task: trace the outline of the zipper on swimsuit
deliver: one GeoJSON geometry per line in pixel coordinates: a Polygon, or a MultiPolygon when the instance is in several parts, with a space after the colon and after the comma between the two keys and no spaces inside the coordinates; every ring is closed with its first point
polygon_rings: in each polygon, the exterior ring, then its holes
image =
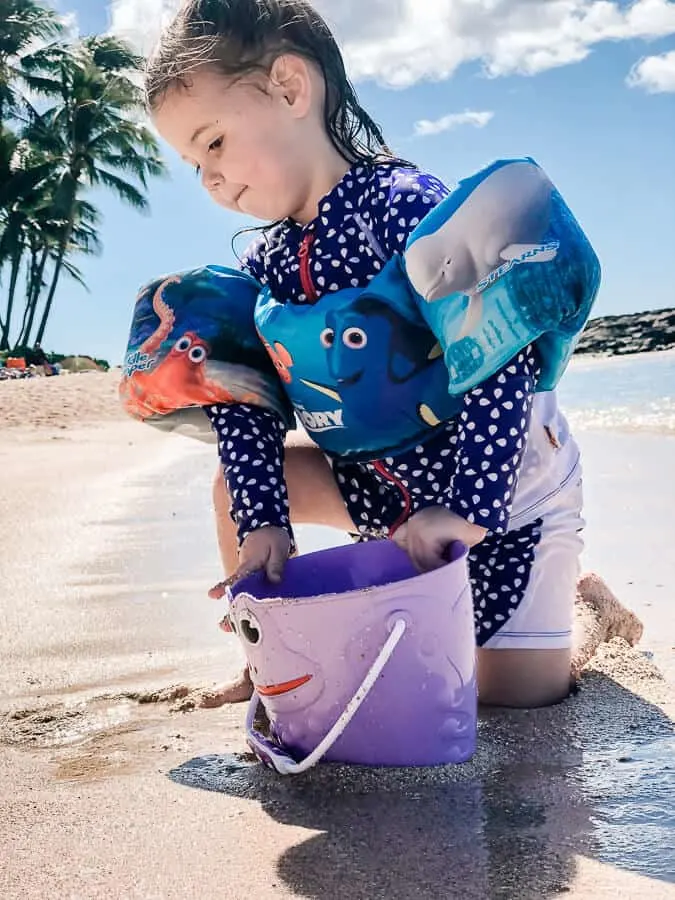
{"type": "Polygon", "coordinates": [[[380,474],[388,481],[396,486],[401,493],[405,504],[404,509],[400,516],[394,523],[389,530],[388,537],[392,538],[397,530],[402,526],[409,516],[411,509],[411,498],[405,486],[393,473],[389,472],[381,461],[377,461],[372,464],[375,470],[380,474]]]}
{"type": "Polygon", "coordinates": [[[300,264],[300,277],[302,288],[308,302],[315,303],[318,299],[318,295],[311,276],[309,254],[316,235],[312,232],[308,232],[303,238],[298,251],[298,257],[300,264]]]}

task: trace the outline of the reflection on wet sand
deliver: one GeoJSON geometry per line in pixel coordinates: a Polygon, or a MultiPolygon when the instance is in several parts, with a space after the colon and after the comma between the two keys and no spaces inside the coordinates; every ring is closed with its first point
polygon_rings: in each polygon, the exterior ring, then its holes
{"type": "Polygon", "coordinates": [[[304,897],[377,898],[546,898],[570,891],[575,882],[578,856],[589,858],[662,883],[664,898],[675,880],[675,731],[663,709],[604,674],[602,669],[621,673],[634,666],[659,690],[664,687],[656,670],[622,642],[616,640],[584,677],[579,694],[554,709],[533,711],[494,711],[482,714],[477,757],[464,766],[432,769],[373,770],[325,765],[298,779],[283,779],[240,755],[212,755],[190,759],[173,769],[169,776],[179,784],[248,799],[259,804],[274,821],[316,832],[282,854],[277,871],[294,894],[304,897]]]}

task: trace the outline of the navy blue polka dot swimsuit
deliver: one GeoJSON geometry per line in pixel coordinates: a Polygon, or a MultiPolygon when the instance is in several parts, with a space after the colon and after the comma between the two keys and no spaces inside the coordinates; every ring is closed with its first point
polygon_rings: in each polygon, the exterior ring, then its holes
{"type": "MultiPolygon", "coordinates": [[[[365,462],[342,457],[329,458],[341,493],[362,540],[390,537],[409,517],[425,507],[441,505],[488,530],[488,536],[470,552],[469,567],[474,599],[477,644],[481,646],[501,628],[522,601],[541,531],[540,519],[514,531],[508,530],[510,512],[524,451],[538,369],[535,351],[529,346],[497,373],[465,396],[460,414],[437,428],[424,443],[396,456],[365,462]]],[[[242,264],[261,284],[268,285],[277,301],[298,304],[313,304],[326,292],[367,285],[393,255],[404,251],[408,236],[421,219],[449,193],[437,178],[400,164],[355,165],[319,205],[319,216],[305,227],[288,220],[266,230],[246,253],[242,264]]],[[[292,535],[283,470],[284,423],[273,412],[242,405],[205,408],[218,437],[220,453],[240,542],[252,531],[269,524],[284,527],[292,535]]]]}

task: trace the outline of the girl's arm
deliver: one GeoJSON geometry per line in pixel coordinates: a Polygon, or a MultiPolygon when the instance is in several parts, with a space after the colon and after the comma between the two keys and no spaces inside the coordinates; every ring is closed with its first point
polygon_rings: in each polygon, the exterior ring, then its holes
{"type": "Polygon", "coordinates": [[[237,527],[238,541],[240,547],[251,532],[268,526],[280,527],[286,531],[294,549],[294,539],[290,519],[288,497],[283,471],[285,426],[280,416],[272,411],[249,405],[237,404],[232,406],[216,405],[204,408],[218,439],[219,454],[232,506],[231,515],[237,527]]]}
{"type": "Polygon", "coordinates": [[[530,423],[533,399],[538,373],[538,362],[533,347],[529,346],[514,357],[503,369],[465,395],[454,438],[454,470],[447,507],[468,521],[496,534],[507,530],[530,423]]]}
{"type": "MultiPolygon", "coordinates": [[[[532,401],[539,369],[536,353],[532,346],[528,346],[492,377],[465,395],[453,442],[453,459],[451,467],[451,490],[443,496],[426,495],[417,502],[415,512],[430,506],[443,505],[467,521],[493,532],[503,532],[507,529],[530,422],[532,401]]],[[[401,170],[393,180],[380,232],[386,254],[403,253],[410,233],[428,213],[448,195],[449,191],[438,179],[425,173],[412,170],[401,170]]]]}
{"type": "Polygon", "coordinates": [[[451,434],[447,467],[440,461],[441,471],[437,474],[450,489],[418,496],[410,518],[395,533],[394,540],[406,548],[416,565],[423,571],[443,565],[448,544],[454,541],[461,541],[471,547],[481,542],[488,533],[503,533],[507,530],[527,438],[538,369],[535,353],[529,346],[511,360],[504,368],[465,396],[455,433],[451,434]]]}
{"type": "MultiPolygon", "coordinates": [[[[204,407],[218,440],[219,455],[231,503],[231,516],[237,527],[238,542],[240,549],[250,533],[268,526],[283,528],[289,536],[292,553],[296,549],[290,518],[289,505],[284,472],[284,443],[286,427],[281,417],[272,411],[249,405],[235,404],[230,406],[220,405],[204,407]]],[[[265,278],[260,261],[266,238],[263,233],[253,241],[240,261],[240,268],[262,284],[265,278]]]]}

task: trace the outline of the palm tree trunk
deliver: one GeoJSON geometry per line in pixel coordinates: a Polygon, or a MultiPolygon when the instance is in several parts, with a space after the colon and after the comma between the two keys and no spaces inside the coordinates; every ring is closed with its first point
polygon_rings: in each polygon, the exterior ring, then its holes
{"type": "Polygon", "coordinates": [[[0,350],[9,350],[9,337],[14,301],[23,252],[23,248],[19,247],[13,254],[6,311],[6,318],[4,323],[0,340],[0,350]]]}
{"type": "Polygon", "coordinates": [[[33,295],[36,267],[37,253],[35,247],[31,245],[30,256],[30,261],[27,267],[28,269],[26,284],[26,297],[21,324],[17,338],[14,344],[13,351],[23,344],[23,338],[29,313],[31,306],[31,299],[33,295]]]}
{"type": "Polygon", "coordinates": [[[50,287],[42,317],[35,340],[39,343],[42,343],[52,306],[54,297],[62,269],[68,245],[74,225],[74,215],[71,213],[62,238],[60,242],[54,270],[50,287]]]}
{"type": "Polygon", "coordinates": [[[59,243],[55,266],[41,321],[35,341],[42,343],[51,310],[54,297],[62,270],[69,243],[73,233],[77,212],[76,202],[79,184],[80,167],[70,168],[68,173],[69,179],[68,203],[63,205],[68,211],[68,218],[59,243]]]}
{"type": "Polygon", "coordinates": [[[43,249],[41,258],[39,264],[32,274],[31,283],[19,340],[19,343],[28,346],[30,341],[30,336],[33,326],[42,287],[42,282],[50,248],[46,245],[43,249]]]}

